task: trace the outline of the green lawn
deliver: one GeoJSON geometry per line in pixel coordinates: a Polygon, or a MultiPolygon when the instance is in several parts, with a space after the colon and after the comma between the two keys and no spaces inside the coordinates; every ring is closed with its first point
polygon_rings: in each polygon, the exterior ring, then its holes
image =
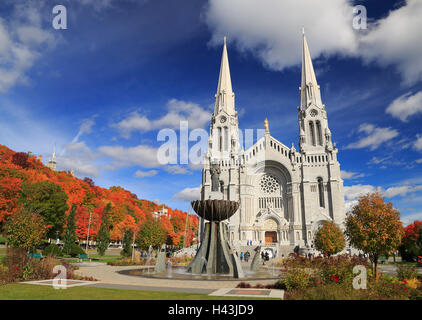
{"type": "Polygon", "coordinates": [[[0,300],[250,300],[254,298],[246,297],[241,298],[235,297],[215,297],[204,294],[173,292],[165,292],[149,291],[131,290],[111,289],[79,286],[66,289],[54,289],[53,287],[47,286],[24,284],[10,284],[0,286],[0,300]]]}

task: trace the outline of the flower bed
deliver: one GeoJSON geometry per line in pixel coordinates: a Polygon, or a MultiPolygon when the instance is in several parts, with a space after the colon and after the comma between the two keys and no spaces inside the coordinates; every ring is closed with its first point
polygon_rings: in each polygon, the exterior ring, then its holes
{"type": "MultiPolygon", "coordinates": [[[[322,257],[318,257],[311,260],[296,255],[292,255],[282,261],[277,261],[277,265],[281,267],[284,271],[284,277],[273,285],[261,286],[267,288],[278,288],[286,290],[284,298],[292,300],[395,300],[422,299],[422,281],[421,276],[416,273],[414,269],[407,267],[398,267],[398,277],[393,277],[380,273],[376,277],[371,273],[371,269],[366,259],[342,255],[326,258],[322,257]],[[353,273],[354,266],[362,266],[366,268],[367,272],[367,284],[366,289],[354,289],[353,284],[353,280],[358,275],[353,273]]],[[[242,283],[237,287],[248,288],[254,287],[247,283],[242,283]]]]}

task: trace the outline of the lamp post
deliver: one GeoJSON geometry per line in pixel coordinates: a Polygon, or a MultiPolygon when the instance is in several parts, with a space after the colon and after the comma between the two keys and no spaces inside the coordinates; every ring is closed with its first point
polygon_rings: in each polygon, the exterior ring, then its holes
{"type": "Polygon", "coordinates": [[[134,260],[134,254],[135,246],[134,248],[135,238],[135,231],[133,232],[132,247],[132,263],[134,260]]]}
{"type": "Polygon", "coordinates": [[[88,255],[88,244],[89,238],[90,228],[91,218],[92,212],[90,211],[89,219],[88,228],[87,236],[86,245],[86,251],[88,255]]]}

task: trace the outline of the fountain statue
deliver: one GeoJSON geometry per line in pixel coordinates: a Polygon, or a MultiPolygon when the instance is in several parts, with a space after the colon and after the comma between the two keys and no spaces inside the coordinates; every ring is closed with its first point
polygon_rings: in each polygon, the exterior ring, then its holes
{"type": "Polygon", "coordinates": [[[157,261],[154,270],[156,272],[163,272],[166,268],[165,260],[166,254],[166,246],[164,243],[161,247],[160,251],[158,252],[157,261]]]}
{"type": "Polygon", "coordinates": [[[214,200],[199,200],[191,202],[192,207],[199,216],[208,221],[205,224],[204,233],[199,250],[194,258],[187,268],[187,272],[195,274],[222,274],[242,279],[244,275],[238,255],[228,242],[228,233],[226,225],[223,221],[231,217],[239,209],[239,203],[234,201],[212,199],[214,200]]]}

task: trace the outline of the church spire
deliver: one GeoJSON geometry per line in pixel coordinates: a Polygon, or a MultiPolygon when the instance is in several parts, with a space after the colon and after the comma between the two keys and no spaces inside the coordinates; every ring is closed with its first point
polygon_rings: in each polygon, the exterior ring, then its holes
{"type": "Polygon", "coordinates": [[[309,49],[304,29],[303,27],[302,32],[303,43],[302,54],[302,77],[300,90],[301,94],[301,109],[305,111],[309,105],[313,104],[319,107],[323,107],[320,92],[320,88],[317,82],[309,49]]]}
{"type": "Polygon", "coordinates": [[[235,111],[234,104],[234,94],[232,88],[228,58],[227,48],[226,41],[226,37],[224,37],[224,43],[221,62],[219,77],[217,92],[215,96],[216,99],[215,104],[214,116],[218,114],[222,110],[223,110],[230,115],[234,115],[235,111]]]}

